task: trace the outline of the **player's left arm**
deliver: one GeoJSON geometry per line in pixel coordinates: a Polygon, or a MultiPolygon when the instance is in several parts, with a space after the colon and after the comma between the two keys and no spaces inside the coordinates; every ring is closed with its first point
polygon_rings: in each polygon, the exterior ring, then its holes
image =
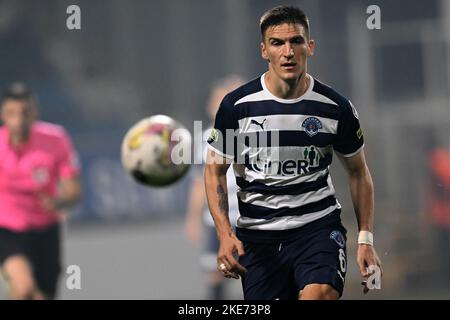
{"type": "MultiPolygon", "coordinates": [[[[370,275],[366,269],[371,265],[375,265],[381,268],[381,262],[373,245],[373,240],[364,238],[373,234],[374,208],[374,190],[372,178],[365,159],[364,151],[363,149],[355,155],[349,157],[345,157],[341,155],[338,156],[348,174],[352,200],[358,224],[358,228],[363,239],[359,236],[358,243],[357,262],[362,276],[366,278],[370,275]]],[[[368,292],[366,287],[364,293],[368,292]]]]}
{"type": "Polygon", "coordinates": [[[60,193],[55,200],[55,204],[59,209],[63,209],[70,208],[81,200],[82,194],[82,190],[80,182],[78,175],[66,178],[62,178],[60,181],[60,193]]]}

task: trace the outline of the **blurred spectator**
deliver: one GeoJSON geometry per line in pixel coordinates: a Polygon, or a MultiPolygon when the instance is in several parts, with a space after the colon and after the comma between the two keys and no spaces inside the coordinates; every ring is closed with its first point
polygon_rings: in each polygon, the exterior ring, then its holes
{"type": "MultiPolygon", "coordinates": [[[[216,259],[219,245],[213,221],[206,204],[206,196],[203,181],[203,165],[194,169],[194,175],[190,191],[186,216],[185,233],[192,244],[199,244],[202,232],[205,243],[204,253],[201,258],[201,264],[207,274],[208,298],[212,300],[221,300],[225,298],[224,289],[224,278],[221,273],[217,270],[217,264],[216,259]]],[[[211,91],[207,108],[208,115],[211,121],[213,121],[218,108],[224,96],[244,83],[244,82],[239,76],[229,76],[215,83],[211,91]]],[[[232,169],[229,169],[227,175],[229,210],[229,215],[232,225],[235,226],[238,217],[237,188],[234,175],[232,169]]],[[[201,147],[194,150],[196,159],[204,163],[206,156],[206,140],[212,128],[212,122],[203,133],[202,138],[203,140],[201,144],[197,143],[196,146],[201,147]]]]}
{"type": "Polygon", "coordinates": [[[430,220],[434,230],[434,240],[436,241],[437,263],[440,263],[440,272],[439,277],[441,280],[446,279],[445,283],[450,283],[450,193],[450,145],[449,148],[439,147],[435,147],[428,155],[427,162],[429,171],[430,181],[427,198],[427,206],[430,220]]]}

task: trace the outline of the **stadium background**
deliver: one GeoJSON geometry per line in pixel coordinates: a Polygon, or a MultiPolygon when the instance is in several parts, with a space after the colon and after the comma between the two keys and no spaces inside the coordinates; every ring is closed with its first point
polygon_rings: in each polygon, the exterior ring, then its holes
{"type": "MultiPolygon", "coordinates": [[[[208,120],[204,111],[209,89],[215,80],[229,74],[239,74],[249,79],[259,76],[266,68],[259,52],[259,18],[264,11],[283,2],[278,1],[240,0],[91,1],[3,0],[0,4],[0,89],[15,80],[25,80],[36,90],[40,98],[41,119],[64,125],[71,134],[80,153],[83,169],[84,201],[74,212],[66,228],[65,265],[78,264],[82,272],[82,290],[66,290],[64,276],[61,282],[61,297],[68,299],[112,298],[163,299],[200,299],[205,297],[204,279],[199,268],[200,249],[191,247],[183,237],[183,223],[190,176],[166,189],[151,189],[137,185],[122,170],[119,160],[120,141],[128,128],[140,118],[159,113],[169,114],[192,129],[194,120],[208,120]],[[72,4],[80,5],[82,30],[69,31],[66,27],[66,8],[72,4]]],[[[442,256],[450,254],[440,249],[426,206],[428,176],[426,162],[428,152],[435,146],[449,147],[450,129],[450,0],[415,1],[306,0],[288,2],[303,8],[310,17],[312,37],[316,39],[316,53],[309,65],[309,72],[349,97],[358,109],[366,137],[366,152],[376,188],[376,247],[382,259],[385,271],[382,292],[370,292],[368,298],[450,298],[450,282],[442,281],[442,256]],[[368,30],[366,7],[375,3],[381,8],[382,30],[368,30]]],[[[343,218],[349,232],[347,287],[344,299],[363,298],[355,259],[356,225],[345,176],[339,165],[334,165],[334,182],[343,207],[343,218]]],[[[233,282],[229,297],[241,299],[239,282],[233,282]]]]}

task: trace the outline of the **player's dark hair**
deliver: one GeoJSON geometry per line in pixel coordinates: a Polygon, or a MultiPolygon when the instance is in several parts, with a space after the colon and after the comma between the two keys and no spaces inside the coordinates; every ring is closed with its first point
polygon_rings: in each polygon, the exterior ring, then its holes
{"type": "Polygon", "coordinates": [[[25,83],[21,82],[17,82],[10,84],[5,90],[2,95],[1,100],[2,103],[8,99],[19,100],[34,101],[35,99],[34,95],[32,91],[25,83]]]}
{"type": "Polygon", "coordinates": [[[291,6],[278,6],[269,10],[263,14],[260,20],[260,27],[263,40],[267,29],[271,26],[275,26],[280,25],[285,23],[292,24],[298,24],[302,25],[305,29],[308,40],[309,38],[309,20],[305,13],[301,9],[291,6]]]}

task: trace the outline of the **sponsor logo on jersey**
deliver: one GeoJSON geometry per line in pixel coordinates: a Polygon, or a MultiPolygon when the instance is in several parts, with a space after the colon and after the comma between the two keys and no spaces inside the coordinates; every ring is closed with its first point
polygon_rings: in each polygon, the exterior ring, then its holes
{"type": "Polygon", "coordinates": [[[322,124],[320,120],[318,118],[314,117],[309,117],[303,121],[302,126],[307,134],[311,137],[317,134],[320,129],[322,129],[322,124]]]}
{"type": "Polygon", "coordinates": [[[302,149],[300,157],[297,159],[271,159],[270,156],[264,158],[260,154],[252,158],[251,162],[251,166],[254,171],[261,172],[267,174],[286,176],[304,174],[314,171],[320,165],[320,161],[324,156],[321,150],[314,146],[307,146],[302,149]]]}

